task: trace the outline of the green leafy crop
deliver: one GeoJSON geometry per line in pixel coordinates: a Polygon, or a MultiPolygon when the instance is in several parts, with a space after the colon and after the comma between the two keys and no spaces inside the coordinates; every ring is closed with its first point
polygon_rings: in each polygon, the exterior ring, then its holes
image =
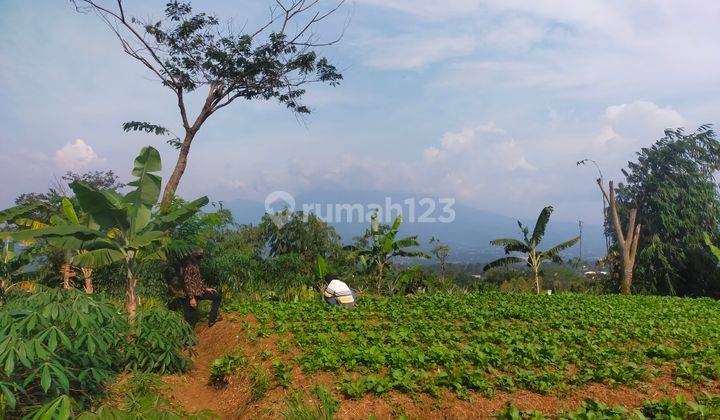
{"type": "MultiPolygon", "coordinates": [[[[299,350],[294,360],[305,373],[330,372],[338,376],[338,389],[349,398],[360,398],[366,394],[381,395],[393,390],[409,394],[424,393],[439,395],[442,389],[452,390],[461,398],[468,398],[472,392],[491,397],[497,391],[510,392],[526,390],[542,394],[553,394],[590,383],[636,386],[667,374],[680,386],[708,383],[717,385],[720,371],[720,303],[714,300],[643,296],[601,296],[566,294],[535,296],[527,294],[477,293],[473,294],[427,294],[410,296],[360,299],[353,310],[331,307],[321,302],[272,303],[262,302],[240,304],[232,307],[242,313],[253,313],[258,322],[255,330],[280,335],[299,350]]],[[[286,374],[276,368],[276,375],[283,378],[286,374]]]]}

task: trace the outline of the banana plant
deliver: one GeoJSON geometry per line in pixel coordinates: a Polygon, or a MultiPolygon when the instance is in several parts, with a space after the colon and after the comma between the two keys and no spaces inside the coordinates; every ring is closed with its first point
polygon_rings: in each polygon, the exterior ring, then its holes
{"type": "Polygon", "coordinates": [[[198,212],[208,201],[207,196],[180,206],[166,213],[152,213],[159,199],[161,183],[161,177],[155,173],[161,171],[161,161],[159,153],[156,149],[148,146],[143,148],[135,160],[132,174],[136,179],[127,185],[136,188],[124,196],[113,190],[99,190],[81,181],[75,181],[70,184],[81,209],[88,217],[88,224],[83,224],[76,218],[68,224],[60,224],[35,230],[31,229],[13,234],[17,238],[43,238],[81,250],[72,259],[73,263],[81,267],[99,267],[120,263],[127,276],[126,293],[126,307],[130,320],[134,320],[138,302],[136,291],[138,280],[136,274],[139,264],[146,260],[166,259],[170,253],[181,256],[192,251],[189,245],[172,241],[170,234],[172,229],[198,212]]]}
{"type": "Polygon", "coordinates": [[[545,251],[540,251],[538,247],[545,233],[546,228],[553,210],[553,206],[547,206],[541,212],[537,220],[533,230],[532,235],[530,235],[528,226],[519,221],[517,222],[523,236],[522,240],[507,238],[495,239],[490,242],[491,245],[504,247],[505,253],[508,256],[496,260],[488,264],[484,267],[484,271],[500,266],[524,262],[530,267],[534,275],[535,291],[538,295],[541,290],[541,265],[546,261],[550,261],[558,263],[562,263],[562,259],[560,255],[560,251],[571,247],[580,240],[580,236],[571,239],[561,243],[545,251]],[[520,253],[525,254],[525,257],[521,257],[510,255],[512,253],[520,253]]]}
{"type": "MultiPolygon", "coordinates": [[[[19,276],[28,272],[28,267],[31,261],[26,253],[18,252],[15,251],[15,242],[12,238],[12,232],[0,232],[0,241],[2,241],[2,251],[0,257],[1,266],[0,267],[0,290],[4,292],[19,276]]],[[[39,203],[34,205],[25,205],[17,206],[1,211],[0,212],[0,225],[15,224],[21,219],[34,210],[39,207],[39,203]]]]}
{"type": "Polygon", "coordinates": [[[376,210],[371,217],[370,227],[361,239],[352,249],[358,257],[361,265],[365,270],[372,273],[375,278],[378,289],[382,283],[386,269],[394,257],[412,257],[431,258],[428,254],[418,250],[410,250],[406,248],[416,247],[420,245],[417,236],[412,236],[398,239],[397,237],[402,221],[402,216],[397,216],[394,220],[392,225],[382,224],[378,221],[378,213],[376,210]]]}
{"type": "MultiPolygon", "coordinates": [[[[87,214],[81,213],[80,218],[70,199],[62,196],[60,208],[60,213],[51,215],[47,223],[42,221],[24,217],[16,219],[14,223],[19,226],[32,230],[41,230],[52,226],[81,225],[93,229],[97,229],[97,226],[87,214]]],[[[75,267],[72,266],[72,260],[74,255],[86,251],[82,248],[82,244],[78,239],[71,237],[46,237],[46,242],[52,247],[61,251],[64,256],[64,262],[60,269],[60,274],[63,280],[63,287],[67,289],[72,287],[70,282],[71,278],[75,276],[75,267]]],[[[93,271],[93,267],[80,267],[84,280],[86,293],[93,293],[92,275],[93,271]]]]}

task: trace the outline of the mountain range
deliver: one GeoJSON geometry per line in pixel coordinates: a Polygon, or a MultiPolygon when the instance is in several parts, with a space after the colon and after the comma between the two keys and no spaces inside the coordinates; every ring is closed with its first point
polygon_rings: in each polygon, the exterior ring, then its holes
{"type": "MultiPolygon", "coordinates": [[[[311,208],[312,212],[329,222],[341,236],[344,243],[350,243],[354,237],[361,235],[369,225],[368,220],[374,204],[381,206],[380,217],[384,222],[391,219],[402,209],[404,222],[401,228],[401,235],[417,235],[425,250],[430,250],[429,239],[434,236],[450,247],[449,262],[486,262],[503,254],[503,249],[489,245],[490,240],[502,237],[520,238],[520,233],[516,219],[508,215],[501,215],[458,203],[453,203],[454,217],[452,221],[447,222],[451,213],[442,210],[445,204],[435,197],[430,197],[421,202],[417,195],[356,191],[314,191],[297,195],[294,199],[294,209],[311,208]],[[383,211],[388,208],[392,209],[390,219],[383,211]],[[432,203],[436,203],[434,211],[430,212],[432,203]],[[424,213],[429,216],[421,220],[424,213]],[[409,209],[415,208],[414,215],[409,209]],[[442,216],[446,223],[439,221],[442,216]]],[[[602,226],[595,224],[583,224],[582,242],[563,253],[566,258],[581,257],[587,260],[594,259],[605,255],[605,242],[602,226]]],[[[231,211],[236,222],[244,224],[257,224],[266,212],[266,203],[241,199],[223,202],[224,207],[231,211]]],[[[551,218],[543,241],[548,247],[579,235],[578,222],[555,221],[551,218]]],[[[281,196],[268,205],[274,212],[284,209],[288,204],[281,196]]],[[[536,220],[520,219],[523,223],[533,227],[536,220]]]]}

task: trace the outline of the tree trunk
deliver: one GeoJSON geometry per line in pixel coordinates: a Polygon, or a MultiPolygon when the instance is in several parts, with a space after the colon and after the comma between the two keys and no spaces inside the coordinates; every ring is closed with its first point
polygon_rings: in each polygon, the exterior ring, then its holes
{"type": "Polygon", "coordinates": [[[532,270],[534,271],[535,289],[536,294],[540,294],[540,287],[541,281],[539,273],[539,271],[536,267],[532,270]]]}
{"type": "Polygon", "coordinates": [[[180,180],[187,166],[187,160],[191,144],[196,132],[192,130],[186,132],[186,134],[179,152],[178,158],[172,174],[171,175],[165,187],[161,203],[161,209],[167,209],[176,193],[180,180]]]}
{"type": "Polygon", "coordinates": [[[613,181],[609,181],[609,193],[606,192],[601,179],[598,179],[597,182],[604,196],[609,204],[610,212],[620,250],[623,269],[623,276],[620,286],[620,292],[624,294],[631,294],[631,289],[633,277],[633,270],[638,248],[641,225],[636,223],[637,215],[637,208],[630,209],[629,218],[625,234],[623,231],[617,207],[615,191],[613,181]]]}
{"type": "Polygon", "coordinates": [[[73,274],[72,268],[69,263],[64,263],[61,267],[60,272],[62,276],[63,280],[63,287],[64,289],[68,289],[72,288],[72,286],[69,280],[73,277],[72,273],[73,274]]]}
{"type": "Polygon", "coordinates": [[[126,302],[126,309],[128,313],[128,320],[131,325],[134,324],[138,303],[138,298],[136,292],[136,287],[138,279],[134,275],[131,270],[128,262],[127,273],[127,279],[126,302]]]}
{"type": "Polygon", "coordinates": [[[379,264],[378,267],[377,280],[376,278],[377,284],[377,288],[378,292],[380,291],[380,287],[383,279],[383,274],[384,264],[379,264]]]}
{"type": "Polygon", "coordinates": [[[127,296],[126,309],[128,313],[128,319],[131,324],[134,324],[136,314],[137,310],[138,300],[135,289],[137,282],[137,278],[128,278],[127,292],[127,296]]]}
{"type": "Polygon", "coordinates": [[[620,292],[623,294],[631,294],[631,289],[633,274],[633,266],[624,267],[623,272],[623,277],[621,283],[620,292]]]}
{"type": "Polygon", "coordinates": [[[92,277],[93,269],[91,268],[81,268],[82,271],[85,284],[85,292],[88,294],[92,294],[94,291],[92,277]]]}
{"type": "Polygon", "coordinates": [[[161,204],[161,209],[167,209],[175,194],[182,176],[187,166],[187,160],[191,144],[195,136],[202,125],[214,111],[218,100],[223,96],[224,88],[223,84],[213,81],[210,84],[209,91],[202,109],[195,120],[192,126],[188,122],[182,93],[182,89],[178,89],[178,104],[182,117],[185,130],[185,137],[182,144],[174,170],[165,187],[161,204]]]}

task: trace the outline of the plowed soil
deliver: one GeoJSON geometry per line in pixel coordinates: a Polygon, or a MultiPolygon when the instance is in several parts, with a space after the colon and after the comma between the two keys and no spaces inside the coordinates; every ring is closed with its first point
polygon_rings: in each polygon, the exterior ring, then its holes
{"type": "Polygon", "coordinates": [[[284,354],[277,348],[277,341],[283,337],[274,336],[250,341],[242,324],[244,320],[254,325],[255,319],[226,313],[225,319],[211,328],[203,326],[197,328],[199,342],[195,349],[193,370],[184,375],[165,376],[168,396],[190,411],[209,409],[224,419],[282,418],[287,399],[293,389],[309,391],[314,384],[320,384],[331,390],[340,404],[337,419],[366,419],[373,415],[379,419],[396,418],[403,415],[413,419],[467,419],[492,418],[508,401],[521,409],[534,409],[549,415],[565,410],[575,409],[586,399],[593,399],[608,405],[635,408],[641,406],[644,401],[684,395],[689,398],[703,391],[717,393],[718,389],[698,388],[690,390],[675,386],[668,375],[656,378],[652,383],[645,383],[637,387],[611,387],[599,384],[595,384],[575,389],[568,393],[543,395],[521,390],[510,394],[498,392],[490,399],[471,392],[469,400],[459,399],[454,393],[446,392],[439,398],[423,395],[413,397],[395,392],[379,397],[367,395],[359,400],[347,399],[334,390],[336,383],[342,376],[341,371],[337,374],[325,373],[306,376],[296,366],[291,389],[285,389],[279,386],[269,390],[265,396],[257,400],[253,399],[247,369],[231,376],[226,386],[218,387],[209,384],[209,366],[213,359],[237,352],[247,356],[251,365],[264,364],[272,376],[272,359],[291,360],[296,353],[290,352],[284,354]],[[274,356],[263,361],[262,353],[264,349],[270,351],[274,356]]]}

